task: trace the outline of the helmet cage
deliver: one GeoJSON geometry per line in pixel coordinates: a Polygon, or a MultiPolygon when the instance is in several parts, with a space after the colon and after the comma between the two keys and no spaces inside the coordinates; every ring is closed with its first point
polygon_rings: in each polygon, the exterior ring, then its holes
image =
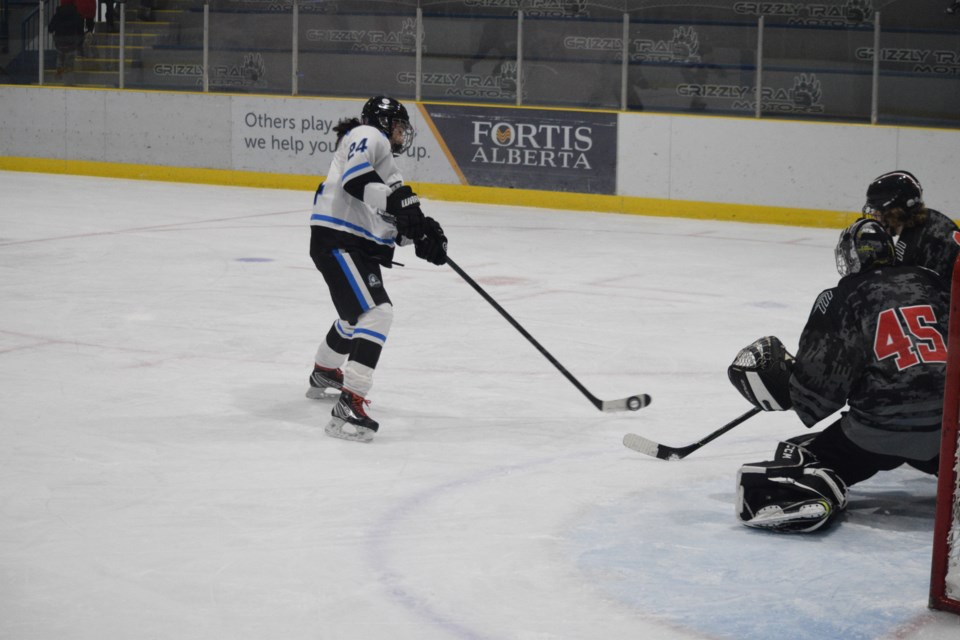
{"type": "Polygon", "coordinates": [[[837,269],[841,277],[861,272],[873,266],[883,264],[890,264],[894,262],[895,252],[892,239],[880,223],[872,218],[861,218],[841,233],[838,243],[835,248],[835,257],[837,269]]]}
{"type": "Polygon", "coordinates": [[[390,142],[392,153],[399,156],[410,148],[415,136],[415,131],[410,122],[408,113],[404,106],[397,100],[384,96],[376,96],[366,101],[361,114],[361,122],[365,124],[376,128],[385,134],[390,142]],[[398,142],[395,138],[399,138],[398,142]]]}

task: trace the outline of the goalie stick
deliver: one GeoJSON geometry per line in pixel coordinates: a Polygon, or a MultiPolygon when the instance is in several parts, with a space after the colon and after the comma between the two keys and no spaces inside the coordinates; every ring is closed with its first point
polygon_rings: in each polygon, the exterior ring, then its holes
{"type": "Polygon", "coordinates": [[[623,440],[624,446],[635,451],[664,460],[680,460],[742,423],[761,412],[760,408],[754,407],[748,411],[693,444],[680,447],[672,447],[657,443],[636,434],[630,433],[624,435],[623,440]]]}
{"type": "Polygon", "coordinates": [[[652,398],[647,394],[639,394],[616,400],[601,400],[591,393],[558,361],[498,303],[447,255],[447,264],[492,306],[519,332],[585,396],[598,410],[605,412],[612,412],[629,410],[636,411],[650,404],[652,398]]]}

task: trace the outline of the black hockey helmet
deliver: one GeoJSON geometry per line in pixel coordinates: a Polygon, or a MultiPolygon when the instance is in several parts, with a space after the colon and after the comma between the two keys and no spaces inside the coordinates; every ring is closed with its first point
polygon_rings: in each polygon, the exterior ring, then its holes
{"type": "Polygon", "coordinates": [[[398,100],[385,96],[376,96],[369,99],[365,104],[361,113],[361,120],[362,124],[373,126],[383,132],[390,141],[393,154],[398,155],[406,151],[412,144],[415,134],[406,109],[398,100]],[[399,127],[400,143],[394,140],[394,131],[399,127]]]}
{"type": "Polygon", "coordinates": [[[917,178],[908,171],[898,170],[883,174],[877,178],[868,186],[863,214],[879,219],[885,212],[895,208],[902,209],[905,213],[910,214],[923,205],[922,188],[917,178]]]}
{"type": "Polygon", "coordinates": [[[892,238],[880,223],[872,218],[860,218],[841,233],[835,252],[836,265],[841,276],[858,273],[877,265],[893,264],[895,260],[895,251],[892,238]]]}

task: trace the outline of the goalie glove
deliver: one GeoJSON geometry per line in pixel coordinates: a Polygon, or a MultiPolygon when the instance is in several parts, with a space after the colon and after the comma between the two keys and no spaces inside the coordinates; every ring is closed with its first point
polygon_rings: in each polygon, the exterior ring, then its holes
{"type": "Polygon", "coordinates": [[[789,390],[789,382],[795,360],[776,336],[768,336],[759,339],[741,350],[728,368],[728,376],[731,382],[746,399],[759,409],[766,411],[781,411],[790,409],[792,405],[789,390]]]}
{"type": "Polygon", "coordinates": [[[424,214],[422,212],[419,199],[409,186],[403,185],[394,190],[386,199],[386,211],[394,217],[396,227],[399,234],[415,241],[423,237],[426,230],[424,214]]]}

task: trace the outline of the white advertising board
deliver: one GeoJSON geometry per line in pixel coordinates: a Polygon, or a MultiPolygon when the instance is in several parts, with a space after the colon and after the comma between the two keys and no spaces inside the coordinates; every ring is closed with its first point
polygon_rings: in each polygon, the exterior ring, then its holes
{"type": "MultiPolygon", "coordinates": [[[[239,170],[304,175],[325,174],[331,162],[336,143],[334,127],[340,120],[359,117],[364,100],[331,100],[304,98],[296,99],[236,96],[231,99],[230,121],[232,125],[231,150],[231,168],[239,170]]],[[[413,145],[399,160],[406,181],[459,184],[459,180],[434,133],[414,104],[408,103],[407,108],[417,134],[413,145]]]]}
{"type": "MultiPolygon", "coordinates": [[[[669,202],[715,203],[841,212],[859,211],[868,180],[895,167],[913,171],[923,181],[929,205],[954,216],[960,215],[960,182],[952,177],[960,161],[960,131],[950,130],[621,112],[616,115],[616,195],[669,202]]],[[[322,176],[329,166],[336,138],[332,128],[340,119],[359,116],[364,100],[4,86],[0,86],[0,161],[7,159],[3,166],[27,165],[21,158],[192,168],[298,176],[322,176]]],[[[467,182],[449,146],[461,136],[457,122],[438,123],[427,117],[424,106],[406,103],[418,133],[413,147],[398,160],[407,182],[462,186],[467,182]],[[440,139],[439,129],[451,139],[440,139]]],[[[441,110],[455,120],[457,108],[441,110]]],[[[514,112],[504,107],[504,119],[514,112]]]]}

